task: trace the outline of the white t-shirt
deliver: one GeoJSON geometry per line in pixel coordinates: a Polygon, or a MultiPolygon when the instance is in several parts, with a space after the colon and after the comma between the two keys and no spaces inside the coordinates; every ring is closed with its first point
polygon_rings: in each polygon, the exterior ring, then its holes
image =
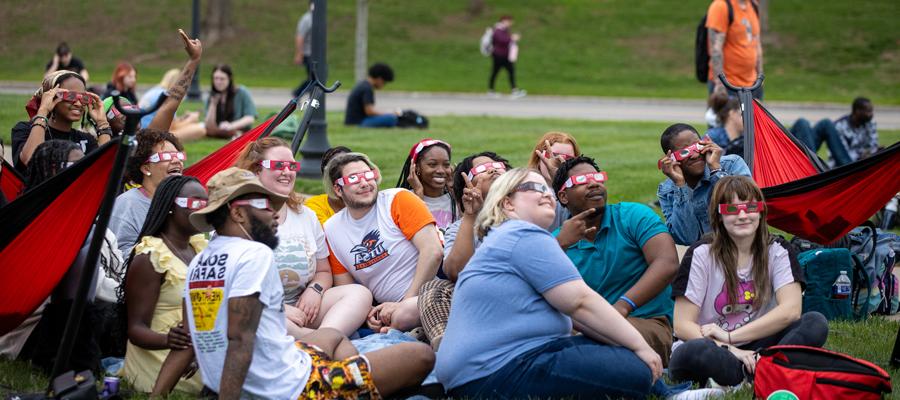
{"type": "Polygon", "coordinates": [[[327,259],[329,254],[325,239],[325,234],[314,212],[305,205],[301,205],[301,212],[296,212],[288,208],[286,214],[285,220],[279,224],[277,235],[279,239],[279,245],[274,251],[274,263],[284,290],[284,303],[294,305],[307,284],[315,274],[318,259],[327,259]]]}
{"type": "Polygon", "coordinates": [[[346,208],[332,216],[324,225],[325,234],[331,251],[329,259],[334,276],[349,272],[356,281],[369,289],[378,303],[400,301],[412,283],[419,253],[411,240],[418,231],[430,224],[434,224],[434,218],[422,200],[409,190],[396,188],[378,192],[376,203],[366,215],[356,221],[346,208]]]}
{"type": "Polygon", "coordinates": [[[423,199],[427,207],[435,219],[436,225],[443,233],[454,221],[453,205],[449,193],[446,193],[439,197],[431,197],[425,196],[423,199]]]}
{"type": "MultiPolygon", "coordinates": [[[[711,256],[709,244],[702,244],[691,249],[685,254],[679,271],[673,283],[673,297],[684,296],[692,303],[698,306],[700,310],[697,323],[701,326],[711,323],[715,323],[726,331],[733,331],[762,316],[774,308],[777,304],[775,292],[784,286],[794,282],[803,282],[802,273],[796,260],[779,240],[770,244],[768,261],[770,282],[765,283],[772,287],[769,300],[763,307],[754,308],[753,304],[756,294],[756,283],[752,280],[751,263],[738,269],[738,293],[736,305],[730,302],[722,268],[711,256]]],[[[744,343],[734,343],[739,346],[744,343]]]]}
{"type": "Polygon", "coordinates": [[[301,395],[311,372],[311,358],[295,346],[294,339],[287,334],[283,302],[283,289],[277,273],[273,266],[273,252],[266,246],[257,242],[229,236],[217,236],[210,241],[208,247],[193,259],[188,269],[188,276],[185,293],[188,326],[204,384],[218,393],[228,345],[228,299],[258,294],[263,308],[256,334],[252,359],[243,387],[241,398],[296,399],[301,395]]]}

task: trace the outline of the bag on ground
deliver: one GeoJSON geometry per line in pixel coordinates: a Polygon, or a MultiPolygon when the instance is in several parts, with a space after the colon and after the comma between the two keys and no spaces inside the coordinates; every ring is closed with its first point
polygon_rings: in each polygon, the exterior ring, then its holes
{"type": "MultiPolygon", "coordinates": [[[[847,234],[849,250],[860,259],[864,272],[869,281],[869,286],[861,289],[863,296],[868,298],[868,306],[869,312],[887,315],[896,314],[900,308],[900,296],[898,296],[898,280],[893,272],[896,259],[895,246],[900,245],[900,236],[887,232],[881,232],[870,222],[862,226],[856,228],[847,234]]],[[[863,308],[861,304],[857,306],[857,310],[863,308]]]]}
{"type": "Polygon", "coordinates": [[[860,298],[859,303],[868,303],[865,294],[860,294],[862,288],[868,288],[867,281],[860,268],[859,264],[851,255],[850,251],[845,248],[819,248],[805,251],[799,254],[797,258],[806,279],[806,286],[803,296],[803,312],[816,311],[821,313],[829,320],[841,320],[859,319],[866,316],[868,310],[861,310],[854,313],[854,300],[860,298]],[[835,284],[842,271],[845,271],[851,282],[851,292],[847,294],[835,293],[835,284]]]}
{"type": "Polygon", "coordinates": [[[429,121],[426,117],[413,110],[403,110],[401,114],[398,118],[398,127],[409,128],[427,129],[429,125],[429,121]]]}

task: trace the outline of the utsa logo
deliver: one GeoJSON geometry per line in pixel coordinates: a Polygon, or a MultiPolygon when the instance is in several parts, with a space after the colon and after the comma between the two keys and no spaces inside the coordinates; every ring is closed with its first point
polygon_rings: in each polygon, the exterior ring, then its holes
{"type": "Polygon", "coordinates": [[[388,253],[384,247],[380,237],[380,232],[377,230],[372,230],[364,236],[360,244],[353,247],[350,251],[354,256],[354,266],[356,270],[361,270],[369,267],[388,257],[388,253]]]}

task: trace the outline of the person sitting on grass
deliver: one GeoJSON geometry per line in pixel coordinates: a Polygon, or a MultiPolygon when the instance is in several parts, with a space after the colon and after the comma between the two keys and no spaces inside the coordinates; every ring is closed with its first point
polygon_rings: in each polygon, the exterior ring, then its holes
{"type": "Polygon", "coordinates": [[[658,162],[658,166],[667,179],[658,185],[658,193],[659,203],[669,231],[678,245],[690,245],[700,239],[703,234],[711,231],[707,211],[713,186],[723,177],[733,175],[750,176],[750,169],[739,155],[724,155],[721,147],[708,138],[701,139],[696,129],[689,124],[677,123],[666,128],[661,136],[660,143],[664,154],[658,162]]]}
{"type": "MultiPolygon", "coordinates": [[[[185,349],[191,345],[189,335],[183,324],[182,301],[188,265],[193,257],[206,247],[207,242],[203,235],[191,224],[188,218],[191,212],[203,208],[207,201],[206,191],[196,178],[176,175],[168,177],[161,182],[154,196],[134,250],[129,259],[127,271],[121,292],[122,301],[127,309],[127,345],[123,373],[124,378],[130,382],[137,391],[150,393],[160,368],[170,349],[185,349]]],[[[192,394],[198,394],[203,386],[199,376],[180,381],[177,389],[192,394]]]]}
{"type": "Polygon", "coordinates": [[[188,289],[183,293],[184,309],[192,345],[187,351],[172,351],[161,371],[154,394],[167,393],[175,380],[185,369],[195,353],[204,384],[224,400],[244,398],[287,399],[312,398],[385,398],[401,389],[420,384],[434,365],[434,354],[427,345],[420,343],[403,343],[360,355],[345,336],[330,328],[321,329],[297,341],[287,333],[283,303],[283,286],[274,267],[273,249],[278,247],[278,212],[287,198],[267,190],[253,172],[231,167],[213,176],[208,183],[209,199],[206,207],[193,213],[189,219],[197,229],[217,232],[208,247],[193,259],[187,273],[188,289]]]}
{"type": "Polygon", "coordinates": [[[368,69],[368,77],[355,85],[348,96],[344,121],[344,125],[357,125],[361,127],[396,127],[398,122],[398,113],[392,112],[382,112],[375,109],[375,90],[383,89],[386,84],[394,80],[394,72],[389,65],[382,63],[375,63],[368,69]]]}
{"type": "Polygon", "coordinates": [[[114,70],[111,79],[107,84],[106,90],[102,97],[104,99],[110,97],[114,91],[118,91],[121,97],[127,99],[132,104],[137,104],[137,97],[135,92],[136,88],[136,77],[137,73],[135,68],[130,63],[124,62],[120,62],[114,70]]]}
{"type": "Polygon", "coordinates": [[[483,242],[459,276],[445,334],[437,354],[436,372],[438,379],[453,397],[491,397],[514,398],[527,397],[644,398],[661,384],[662,364],[659,355],[643,340],[641,336],[604,298],[589,287],[547,229],[554,219],[555,203],[553,192],[544,183],[544,178],[536,171],[520,168],[509,171],[495,181],[476,220],[477,235],[483,242]],[[585,335],[572,336],[572,328],[580,329],[585,335]]]}
{"type": "Polygon", "coordinates": [[[672,339],[672,317],[673,303],[670,297],[671,289],[670,284],[678,268],[678,260],[674,242],[658,215],[646,205],[626,202],[608,205],[607,174],[601,171],[593,159],[582,156],[565,161],[559,168],[553,182],[553,189],[559,200],[573,216],[554,232],[559,243],[588,286],[605,298],[612,300],[613,308],[633,326],[661,358],[664,366],[668,363],[672,339]]]}
{"type": "Polygon", "coordinates": [[[705,385],[710,378],[719,385],[730,386],[738,385],[754,373],[758,350],[773,345],[799,345],[821,347],[827,339],[828,324],[824,316],[817,312],[802,313],[802,294],[804,279],[792,247],[783,239],[770,235],[766,221],[767,210],[762,192],[749,177],[732,176],[722,178],[715,187],[708,210],[709,220],[713,222],[711,234],[690,248],[683,258],[673,286],[672,294],[675,301],[675,335],[679,340],[674,344],[669,369],[670,378],[679,381],[689,380],[705,385]]]}
{"type": "Polygon", "coordinates": [[[348,153],[337,156],[328,163],[325,174],[332,183],[332,189],[344,202],[346,207],[324,223],[325,234],[332,253],[329,257],[336,286],[359,283],[368,288],[378,304],[368,313],[367,322],[371,329],[383,333],[392,328],[406,332],[420,326],[420,313],[417,306],[417,296],[425,283],[434,279],[441,263],[442,253],[441,243],[434,219],[424,202],[409,190],[397,188],[378,191],[380,176],[379,170],[363,153],[348,153]]]}
{"type": "MultiPolygon", "coordinates": [[[[190,111],[182,115],[174,118],[171,123],[169,130],[171,132],[183,142],[193,141],[202,138],[206,136],[206,132],[205,123],[200,121],[200,113],[197,111],[190,111]]],[[[184,77],[178,69],[170,69],[164,75],[159,84],[148,90],[139,100],[139,104],[142,109],[148,109],[155,105],[161,96],[167,95],[168,91],[180,84],[180,80],[184,77]]],[[[146,127],[150,125],[157,112],[153,112],[146,115],[141,118],[141,125],[146,127]]]]}
{"type": "Polygon", "coordinates": [[[55,72],[68,70],[79,74],[85,82],[89,80],[89,74],[83,62],[80,58],[74,56],[69,46],[66,42],[60,42],[52,59],[46,64],[45,71],[45,76],[55,72]]]}
{"type": "Polygon", "coordinates": [[[232,69],[228,64],[218,64],[213,68],[212,77],[212,87],[205,107],[206,111],[205,123],[207,136],[230,139],[252,128],[257,116],[256,107],[248,90],[243,85],[239,86],[235,85],[232,69]]]}
{"type": "Polygon", "coordinates": [[[364,323],[372,304],[372,293],[364,287],[356,284],[335,287],[328,259],[329,253],[323,229],[312,210],[302,204],[302,196],[293,190],[300,164],[295,160],[289,145],[279,138],[267,137],[248,144],[239,155],[235,166],[256,173],[265,188],[288,199],[278,213],[279,224],[278,231],[279,245],[274,250],[274,262],[283,286],[285,310],[288,320],[288,332],[298,338],[316,328],[333,328],[345,335],[350,336],[364,323]]]}
{"type": "MultiPolygon", "coordinates": [[[[528,168],[540,171],[541,175],[545,178],[546,185],[552,186],[553,179],[559,166],[562,162],[582,155],[581,151],[574,137],[568,133],[551,131],[544,134],[536,143],[529,157],[528,168]]],[[[557,203],[556,215],[555,219],[549,228],[551,232],[561,226],[570,216],[569,211],[561,204],[557,203]]]]}
{"type": "Polygon", "coordinates": [[[450,162],[451,158],[451,146],[442,140],[424,139],[412,147],[401,171],[396,187],[407,189],[411,191],[424,201],[436,222],[436,226],[443,232],[452,223],[458,219],[457,205],[450,193],[449,188],[452,178],[453,169],[450,162]]]}
{"type": "Polygon", "coordinates": [[[706,135],[722,149],[727,156],[733,154],[743,157],[744,153],[744,134],[743,118],[740,101],[734,97],[730,97],[725,94],[713,94],[710,98],[711,105],[715,113],[718,126],[708,130],[706,135]]]}
{"type": "Polygon", "coordinates": [[[437,351],[446,328],[455,284],[459,275],[482,241],[475,237],[474,225],[476,216],[482,208],[483,200],[494,181],[511,168],[507,160],[492,152],[483,152],[464,158],[457,166],[458,173],[454,174],[453,194],[456,204],[459,204],[462,217],[449,226],[444,233],[444,255],[442,270],[448,279],[434,279],[424,284],[419,294],[418,305],[423,329],[430,344],[437,351]]]}
{"type": "Polygon", "coordinates": [[[18,122],[11,131],[13,163],[16,169],[24,174],[36,148],[45,141],[54,139],[69,140],[79,145],[83,153],[87,154],[111,139],[112,131],[103,111],[100,99],[97,95],[86,91],[84,78],[76,72],[61,70],[46,75],[41,86],[25,106],[30,120],[18,122]],[[83,131],[74,128],[75,123],[81,121],[83,127],[85,115],[89,115],[97,134],[83,131]]]}
{"type": "Polygon", "coordinates": [[[315,213],[319,223],[323,225],[333,215],[344,208],[344,203],[333,191],[332,186],[324,172],[328,163],[331,159],[340,154],[353,152],[350,148],[343,146],[337,146],[327,150],[322,157],[320,168],[323,175],[324,187],[325,193],[309,197],[305,201],[304,205],[310,208],[315,213]]]}
{"type": "Polygon", "coordinates": [[[799,118],[791,128],[791,132],[811,150],[817,153],[824,140],[828,147],[830,155],[829,163],[835,167],[851,163],[870,156],[879,150],[877,129],[876,124],[873,120],[874,112],[872,101],[864,97],[857,97],[852,104],[851,113],[840,118],[833,122],[828,119],[821,120],[813,127],[807,119],[799,118]]]}

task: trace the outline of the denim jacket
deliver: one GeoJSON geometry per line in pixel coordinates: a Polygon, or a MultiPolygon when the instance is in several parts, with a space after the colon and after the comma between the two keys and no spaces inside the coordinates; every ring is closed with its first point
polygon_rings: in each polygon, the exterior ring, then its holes
{"type": "Polygon", "coordinates": [[[720,178],[729,175],[739,175],[751,177],[751,173],[747,165],[741,157],[736,155],[723,155],[720,160],[720,171],[714,174],[710,174],[709,166],[705,166],[704,175],[693,189],[685,185],[678,188],[669,177],[658,186],[658,196],[661,208],[666,220],[666,224],[676,243],[680,245],[690,245],[699,240],[702,235],[710,230],[708,211],[709,203],[713,188],[720,178]]]}

